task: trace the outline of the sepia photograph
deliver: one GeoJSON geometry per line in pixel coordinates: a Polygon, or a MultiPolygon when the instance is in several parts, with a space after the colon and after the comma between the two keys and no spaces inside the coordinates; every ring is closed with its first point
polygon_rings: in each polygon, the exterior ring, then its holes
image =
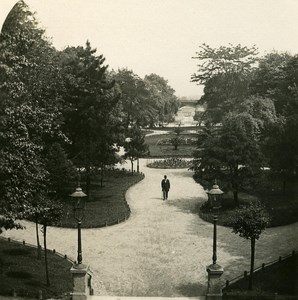
{"type": "Polygon", "coordinates": [[[0,0],[0,300],[220,300],[298,300],[298,2],[293,0],[5,0],[0,0]]]}

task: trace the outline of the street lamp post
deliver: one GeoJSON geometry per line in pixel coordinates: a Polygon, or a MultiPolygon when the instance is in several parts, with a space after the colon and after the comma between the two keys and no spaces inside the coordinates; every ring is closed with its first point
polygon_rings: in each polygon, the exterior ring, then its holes
{"type": "Polygon", "coordinates": [[[213,300],[222,298],[221,283],[220,278],[223,273],[223,269],[217,262],[217,226],[218,216],[215,211],[221,207],[221,198],[224,192],[218,186],[215,181],[214,185],[213,185],[211,190],[207,191],[208,197],[208,201],[209,205],[213,210],[213,245],[212,264],[207,266],[208,278],[207,299],[213,299],[213,300]]]}
{"type": "Polygon", "coordinates": [[[215,211],[221,208],[221,198],[224,192],[222,191],[216,183],[216,180],[213,186],[211,190],[207,191],[208,197],[208,201],[213,210],[213,254],[212,258],[213,264],[216,264],[217,258],[217,225],[218,217],[215,211]]]}
{"type": "Polygon", "coordinates": [[[81,223],[84,216],[85,201],[85,197],[87,196],[82,190],[80,186],[80,183],[78,183],[78,187],[76,188],[75,192],[70,195],[71,198],[72,196],[73,202],[72,200],[73,205],[74,215],[77,222],[78,234],[78,248],[77,263],[77,267],[81,267],[79,266],[82,265],[82,252],[81,231],[81,223]]]}
{"type": "Polygon", "coordinates": [[[90,268],[82,263],[82,252],[81,229],[81,223],[84,216],[85,201],[86,195],[82,190],[80,186],[80,179],[78,185],[75,192],[70,195],[73,204],[74,216],[77,222],[78,234],[78,243],[77,262],[72,266],[71,271],[73,279],[73,285],[72,300],[87,300],[89,294],[92,289],[91,286],[91,276],[88,272],[90,268]]]}

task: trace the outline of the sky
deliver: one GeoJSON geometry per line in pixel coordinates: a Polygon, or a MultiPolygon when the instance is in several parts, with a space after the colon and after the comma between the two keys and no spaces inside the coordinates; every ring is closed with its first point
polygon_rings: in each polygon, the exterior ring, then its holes
{"type": "MultiPolygon", "coordinates": [[[[59,51],[68,46],[84,46],[87,40],[91,41],[91,46],[97,49],[97,54],[103,54],[110,69],[127,68],[133,71],[141,77],[154,73],[159,75],[166,79],[171,87],[175,89],[177,96],[197,99],[203,94],[203,87],[191,82],[191,75],[196,72],[198,60],[192,58],[203,42],[214,47],[242,44],[249,47],[255,45],[259,48],[261,55],[274,51],[286,51],[292,54],[298,54],[298,0],[293,0],[25,0],[31,9],[36,12],[41,25],[46,31],[47,36],[51,37],[53,44],[59,51]]],[[[17,0],[0,0],[0,27],[8,12],[17,0]]]]}

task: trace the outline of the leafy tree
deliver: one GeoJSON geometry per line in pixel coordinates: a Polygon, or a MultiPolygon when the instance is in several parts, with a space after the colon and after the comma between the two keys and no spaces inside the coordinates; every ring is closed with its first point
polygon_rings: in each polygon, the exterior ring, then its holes
{"type": "Polygon", "coordinates": [[[247,113],[236,114],[230,113],[223,121],[222,127],[214,130],[210,129],[205,130],[205,132],[199,136],[199,148],[195,153],[194,169],[196,178],[203,179],[203,184],[215,178],[223,180],[227,185],[225,188],[233,191],[235,205],[239,205],[238,197],[239,189],[247,184],[249,180],[253,180],[260,171],[260,168],[264,159],[258,141],[258,128],[255,120],[247,113]]]}
{"type": "Polygon", "coordinates": [[[268,54],[260,60],[259,67],[255,70],[254,77],[250,87],[252,94],[264,95],[271,98],[274,102],[275,109],[278,116],[278,120],[270,129],[264,140],[264,148],[265,154],[268,158],[268,163],[272,176],[281,180],[283,187],[283,192],[286,193],[286,181],[293,177],[296,171],[298,163],[297,159],[298,153],[297,139],[295,133],[297,131],[298,105],[297,74],[298,76],[298,55],[292,56],[287,53],[282,53],[274,52],[268,54]]]}
{"type": "Polygon", "coordinates": [[[177,98],[174,93],[175,93],[174,89],[170,87],[167,80],[160,76],[156,74],[145,75],[144,81],[147,87],[150,92],[150,97],[152,102],[152,106],[159,112],[153,116],[152,115],[151,126],[157,121],[162,124],[165,122],[170,122],[175,114],[176,114],[179,107],[179,102],[177,98]]]}
{"type": "Polygon", "coordinates": [[[215,128],[208,126],[199,134],[198,141],[198,149],[195,153],[194,170],[195,168],[195,177],[204,185],[206,185],[215,178],[223,180],[226,184],[226,189],[233,191],[234,199],[237,206],[239,205],[238,196],[239,190],[249,187],[256,184],[262,167],[268,163],[264,153],[264,148],[266,139],[271,129],[277,120],[273,103],[271,99],[252,96],[244,100],[237,110],[226,115],[222,122],[222,125],[215,128]]]}
{"type": "Polygon", "coordinates": [[[44,48],[45,39],[43,39],[44,31],[38,28],[38,23],[33,13],[31,13],[27,5],[22,1],[18,1],[8,15],[3,25],[0,37],[1,60],[0,71],[2,81],[0,86],[2,91],[4,91],[10,95],[14,99],[26,94],[27,90],[22,77],[24,70],[28,70],[34,66],[34,60],[37,58],[36,53],[37,49],[44,48]]]}
{"type": "Polygon", "coordinates": [[[145,142],[145,136],[141,129],[135,125],[129,129],[128,132],[128,136],[125,141],[124,147],[125,151],[124,158],[126,159],[128,158],[131,162],[131,170],[133,174],[134,168],[134,164],[133,166],[134,161],[138,159],[140,157],[147,154],[148,152],[148,146],[145,142]]]}
{"type": "Polygon", "coordinates": [[[44,31],[38,27],[38,23],[34,15],[23,1],[19,1],[10,12],[4,23],[0,37],[0,95],[3,100],[0,105],[0,183],[2,212],[6,225],[11,226],[16,219],[24,217],[24,212],[31,204],[36,193],[43,193],[47,192],[48,174],[44,160],[48,146],[54,141],[65,141],[66,137],[61,131],[61,115],[59,111],[59,97],[57,93],[59,85],[58,74],[54,58],[56,53],[44,35],[44,31]]]}
{"type": "Polygon", "coordinates": [[[102,145],[108,145],[105,149],[113,152],[117,151],[112,146],[118,139],[118,134],[122,131],[115,114],[118,99],[112,89],[115,82],[109,80],[107,73],[107,66],[103,65],[105,60],[103,55],[96,56],[96,49],[92,49],[90,43],[86,42],[86,47],[68,47],[61,54],[61,63],[64,74],[66,92],[63,96],[65,103],[63,114],[65,121],[64,130],[72,142],[69,148],[70,157],[76,165],[86,169],[86,185],[87,195],[89,195],[92,169],[97,166],[104,156],[102,153],[103,148],[102,145]]]}
{"type": "Polygon", "coordinates": [[[290,91],[288,88],[291,84],[287,77],[287,66],[291,59],[291,55],[287,53],[282,53],[274,52],[266,55],[259,60],[258,68],[255,69],[252,80],[250,84],[250,93],[254,95],[258,95],[262,97],[268,97],[274,100],[276,110],[278,114],[282,114],[287,104],[289,98],[291,98],[290,91]]]}
{"type": "Polygon", "coordinates": [[[240,44],[235,46],[231,45],[227,46],[222,46],[218,48],[212,48],[206,44],[200,45],[200,50],[193,59],[199,59],[198,69],[197,73],[193,74],[191,78],[193,82],[205,85],[204,94],[199,101],[202,104],[207,104],[205,116],[206,122],[217,123],[221,122],[224,115],[234,110],[235,106],[242,102],[248,95],[248,89],[251,78],[252,69],[256,62],[258,52],[256,47],[254,46],[250,48],[241,46],[240,44]]]}
{"type": "Polygon", "coordinates": [[[255,254],[255,246],[256,240],[258,240],[261,234],[269,224],[269,217],[263,205],[258,202],[254,202],[256,203],[251,203],[247,206],[240,209],[236,210],[233,217],[231,221],[232,229],[233,227],[233,232],[246,239],[250,239],[251,243],[251,259],[250,270],[249,285],[248,287],[251,291],[253,287],[253,277],[255,254]]]}
{"type": "Polygon", "coordinates": [[[30,106],[23,105],[14,109],[6,109],[0,121],[0,177],[0,183],[2,206],[2,211],[6,215],[16,218],[21,218],[25,207],[30,205],[30,203],[37,191],[44,191],[46,188],[46,182],[48,174],[42,160],[42,146],[31,139],[34,134],[41,131],[46,135],[47,129],[47,119],[43,120],[39,118],[39,124],[37,125],[36,121],[33,117],[39,117],[40,110],[32,111],[30,106]]]}
{"type": "Polygon", "coordinates": [[[298,115],[294,115],[288,118],[280,117],[278,120],[271,128],[264,142],[264,152],[268,159],[268,164],[270,168],[270,174],[274,179],[278,179],[282,184],[282,188],[284,195],[286,192],[286,184],[290,179],[294,178],[297,173],[298,159],[298,142],[296,133],[298,129],[298,115]]]}
{"type": "Polygon", "coordinates": [[[20,224],[15,222],[14,218],[16,217],[14,216],[7,215],[5,216],[0,216],[0,235],[3,231],[4,228],[4,230],[13,229],[23,229],[23,226],[20,224]]]}
{"type": "Polygon", "coordinates": [[[144,81],[136,74],[131,70],[125,69],[121,69],[117,71],[119,72],[113,74],[113,78],[115,79],[119,89],[121,92],[120,101],[119,105],[121,106],[122,116],[122,120],[125,128],[127,128],[131,125],[136,124],[139,126],[149,125],[154,120],[156,115],[158,115],[158,109],[152,104],[152,100],[156,101],[150,97],[150,93],[144,81]]]}

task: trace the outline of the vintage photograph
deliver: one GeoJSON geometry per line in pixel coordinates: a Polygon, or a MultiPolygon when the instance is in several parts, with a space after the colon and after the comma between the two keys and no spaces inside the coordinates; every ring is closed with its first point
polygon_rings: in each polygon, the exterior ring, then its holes
{"type": "Polygon", "coordinates": [[[298,1],[292,0],[0,0],[0,300],[58,299],[63,300],[221,300],[298,300],[298,1]]]}

